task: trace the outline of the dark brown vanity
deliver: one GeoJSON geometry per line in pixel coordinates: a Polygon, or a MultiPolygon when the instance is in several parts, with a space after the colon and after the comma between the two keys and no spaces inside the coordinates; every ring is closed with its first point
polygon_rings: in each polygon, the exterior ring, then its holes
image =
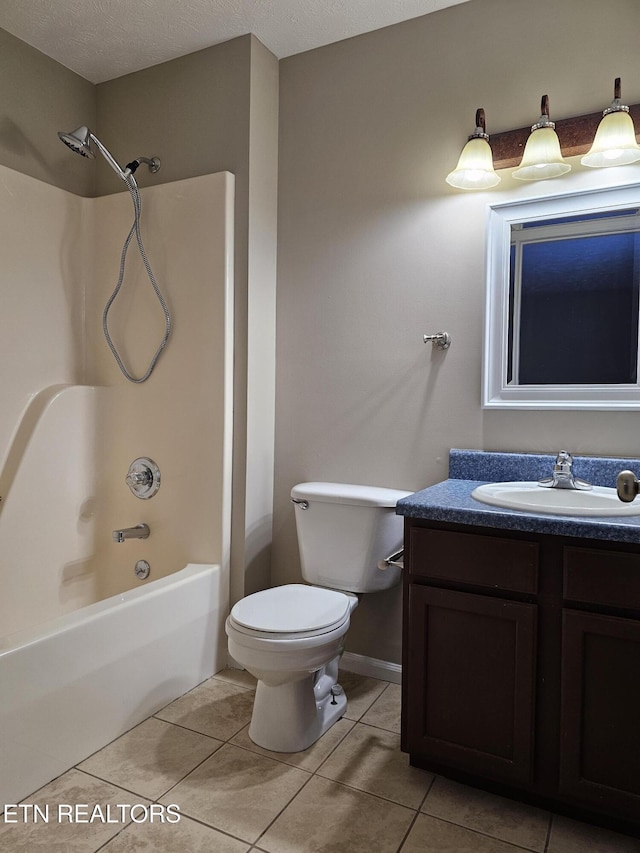
{"type": "MultiPolygon", "coordinates": [[[[557,519],[552,533],[491,527],[488,514],[483,525],[407,516],[405,522],[402,748],[410,754],[410,763],[483,788],[640,835],[640,544],[559,534],[557,519]]],[[[511,524],[504,513],[497,515],[498,523],[511,524]]],[[[452,516],[462,518],[465,512],[453,510],[452,516]]],[[[426,514],[444,515],[441,509],[426,514]]]]}

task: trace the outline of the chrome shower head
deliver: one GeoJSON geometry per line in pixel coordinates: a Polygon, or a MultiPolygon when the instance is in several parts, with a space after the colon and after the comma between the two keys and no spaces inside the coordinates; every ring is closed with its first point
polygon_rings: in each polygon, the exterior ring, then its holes
{"type": "Polygon", "coordinates": [[[85,126],[81,126],[72,132],[68,133],[58,132],[58,136],[69,148],[87,158],[94,159],[95,155],[90,146],[90,142],[92,135],[89,129],[85,126]]]}
{"type": "Polygon", "coordinates": [[[108,150],[92,132],[84,125],[69,133],[58,132],[58,137],[73,151],[91,159],[95,159],[95,154],[92,148],[91,143],[97,148],[120,178],[129,186],[138,187],[133,174],[142,162],[147,164],[150,172],[155,173],[160,169],[160,160],[156,157],[150,158],[140,157],[128,164],[124,171],[108,150]]]}

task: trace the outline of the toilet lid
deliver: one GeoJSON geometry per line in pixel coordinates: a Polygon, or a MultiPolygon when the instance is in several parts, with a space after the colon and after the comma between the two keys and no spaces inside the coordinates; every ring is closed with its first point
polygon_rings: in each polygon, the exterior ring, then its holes
{"type": "Polygon", "coordinates": [[[237,602],[231,610],[231,617],[239,625],[251,630],[279,634],[302,633],[330,628],[343,621],[350,611],[350,601],[348,596],[338,591],[298,584],[288,584],[252,594],[237,602]]]}

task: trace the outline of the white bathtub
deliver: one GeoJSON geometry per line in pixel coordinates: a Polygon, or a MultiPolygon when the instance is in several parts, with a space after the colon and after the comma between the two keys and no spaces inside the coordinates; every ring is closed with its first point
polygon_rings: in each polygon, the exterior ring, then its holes
{"type": "Polygon", "coordinates": [[[0,639],[0,812],[5,804],[16,803],[226,665],[226,645],[223,626],[228,607],[228,580],[218,566],[190,564],[176,573],[53,620],[35,629],[24,630],[0,639]]]}

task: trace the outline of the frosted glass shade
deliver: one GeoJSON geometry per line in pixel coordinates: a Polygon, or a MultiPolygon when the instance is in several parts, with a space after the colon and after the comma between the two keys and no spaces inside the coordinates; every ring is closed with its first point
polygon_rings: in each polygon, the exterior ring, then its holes
{"type": "Polygon", "coordinates": [[[497,185],[500,181],[500,177],[495,173],[491,149],[487,140],[481,137],[473,137],[466,144],[461,153],[456,169],[446,177],[446,182],[452,186],[463,189],[486,189],[497,185]]]}
{"type": "Polygon", "coordinates": [[[513,177],[522,180],[543,180],[557,177],[570,171],[571,166],[562,159],[559,141],[555,130],[551,126],[538,128],[532,131],[527,141],[522,161],[519,168],[513,172],[513,177]]]}
{"type": "Polygon", "coordinates": [[[625,110],[617,110],[605,114],[598,127],[591,149],[581,160],[582,165],[596,168],[628,164],[640,160],[640,147],[637,143],[633,121],[630,115],[625,110]]]}

